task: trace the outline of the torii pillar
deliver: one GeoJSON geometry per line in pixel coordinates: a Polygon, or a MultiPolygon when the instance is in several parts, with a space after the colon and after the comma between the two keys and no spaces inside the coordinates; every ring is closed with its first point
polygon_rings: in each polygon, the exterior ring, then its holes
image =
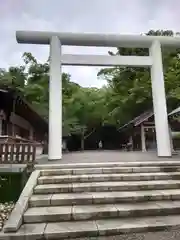
{"type": "Polygon", "coordinates": [[[166,99],[164,80],[163,67],[162,60],[161,45],[159,41],[158,40],[154,40],[150,48],[150,56],[152,56],[152,60],[153,62],[151,68],[151,77],[152,93],[153,103],[154,113],[155,125],[157,144],[157,148],[158,156],[160,156],[164,157],[164,156],[168,157],[172,156],[170,138],[167,112],[166,99]]]}
{"type": "Polygon", "coordinates": [[[50,43],[50,71],[49,92],[49,134],[48,155],[48,159],[51,160],[57,160],[62,158],[62,82],[61,75],[62,77],[61,66],[61,44],[59,38],[56,36],[52,36],[50,43]]]}

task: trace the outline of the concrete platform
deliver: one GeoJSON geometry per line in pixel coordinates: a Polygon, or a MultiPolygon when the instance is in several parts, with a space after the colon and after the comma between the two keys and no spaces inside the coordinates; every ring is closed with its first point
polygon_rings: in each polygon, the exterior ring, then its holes
{"type": "Polygon", "coordinates": [[[42,155],[38,156],[37,160],[38,164],[52,164],[50,165],[57,164],[61,164],[82,163],[87,163],[108,162],[117,162],[121,161],[125,162],[138,161],[159,161],[159,160],[163,161],[172,160],[170,159],[176,160],[180,160],[180,152],[176,152],[178,153],[169,158],[163,157],[159,158],[156,152],[152,151],[153,152],[145,152],[135,151],[129,152],[110,150],[102,150],[98,151],[90,151],[76,152],[64,153],[62,159],[53,161],[48,161],[48,156],[46,155],[42,155]]]}
{"type": "Polygon", "coordinates": [[[24,172],[24,171],[26,168],[26,164],[0,164],[0,173],[20,173],[24,172]]]}

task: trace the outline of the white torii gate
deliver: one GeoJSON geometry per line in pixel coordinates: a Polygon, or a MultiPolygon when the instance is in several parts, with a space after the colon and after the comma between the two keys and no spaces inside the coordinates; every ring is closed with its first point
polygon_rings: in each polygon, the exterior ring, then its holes
{"type": "Polygon", "coordinates": [[[180,37],[175,37],[130,35],[100,34],[90,34],[48,32],[28,31],[17,31],[16,34],[17,42],[27,44],[46,44],[50,45],[50,74],[49,97],[49,160],[56,160],[62,158],[62,98],[61,65],[103,66],[147,66],[151,68],[151,73],[152,91],[157,143],[157,152],[159,157],[168,157],[172,155],[168,125],[166,101],[164,82],[162,59],[161,46],[176,47],[180,47],[180,37]],[[61,55],[61,45],[112,47],[134,47],[149,48],[150,56],[114,56],[92,55],[73,55],[69,54],[61,55]]]}

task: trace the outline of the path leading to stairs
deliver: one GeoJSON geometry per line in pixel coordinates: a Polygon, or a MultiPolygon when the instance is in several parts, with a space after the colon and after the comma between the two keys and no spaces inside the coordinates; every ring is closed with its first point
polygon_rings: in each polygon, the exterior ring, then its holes
{"type": "Polygon", "coordinates": [[[48,161],[48,156],[46,155],[39,156],[37,160],[38,164],[63,164],[82,163],[86,163],[107,162],[119,162],[123,161],[127,162],[132,161],[156,161],[160,160],[165,161],[173,159],[174,160],[180,159],[180,153],[179,151],[178,155],[173,155],[173,157],[171,158],[158,158],[156,152],[148,152],[144,153],[139,151],[135,152],[128,152],[109,150],[103,150],[101,151],[92,151],[76,152],[64,153],[63,156],[62,160],[54,161],[48,161]]]}

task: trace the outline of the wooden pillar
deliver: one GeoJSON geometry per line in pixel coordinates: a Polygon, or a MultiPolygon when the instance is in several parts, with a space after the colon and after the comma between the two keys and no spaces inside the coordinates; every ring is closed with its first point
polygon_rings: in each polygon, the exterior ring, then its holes
{"type": "Polygon", "coordinates": [[[131,145],[131,150],[133,150],[133,139],[132,134],[129,138],[129,142],[131,145]]]}
{"type": "Polygon", "coordinates": [[[29,132],[29,138],[30,140],[34,140],[34,131],[33,127],[30,127],[29,132]]]}
{"type": "Polygon", "coordinates": [[[2,135],[2,119],[0,117],[0,135],[2,135]]]}
{"type": "Polygon", "coordinates": [[[62,146],[64,151],[65,151],[67,146],[66,139],[62,139],[62,146]]]}
{"type": "Polygon", "coordinates": [[[5,122],[6,118],[6,115],[4,111],[5,110],[0,110],[0,135],[2,135],[3,131],[3,119],[5,122]]]}
{"type": "Polygon", "coordinates": [[[147,151],[146,148],[146,140],[144,128],[143,124],[141,124],[141,142],[142,152],[146,152],[147,151]]]}

